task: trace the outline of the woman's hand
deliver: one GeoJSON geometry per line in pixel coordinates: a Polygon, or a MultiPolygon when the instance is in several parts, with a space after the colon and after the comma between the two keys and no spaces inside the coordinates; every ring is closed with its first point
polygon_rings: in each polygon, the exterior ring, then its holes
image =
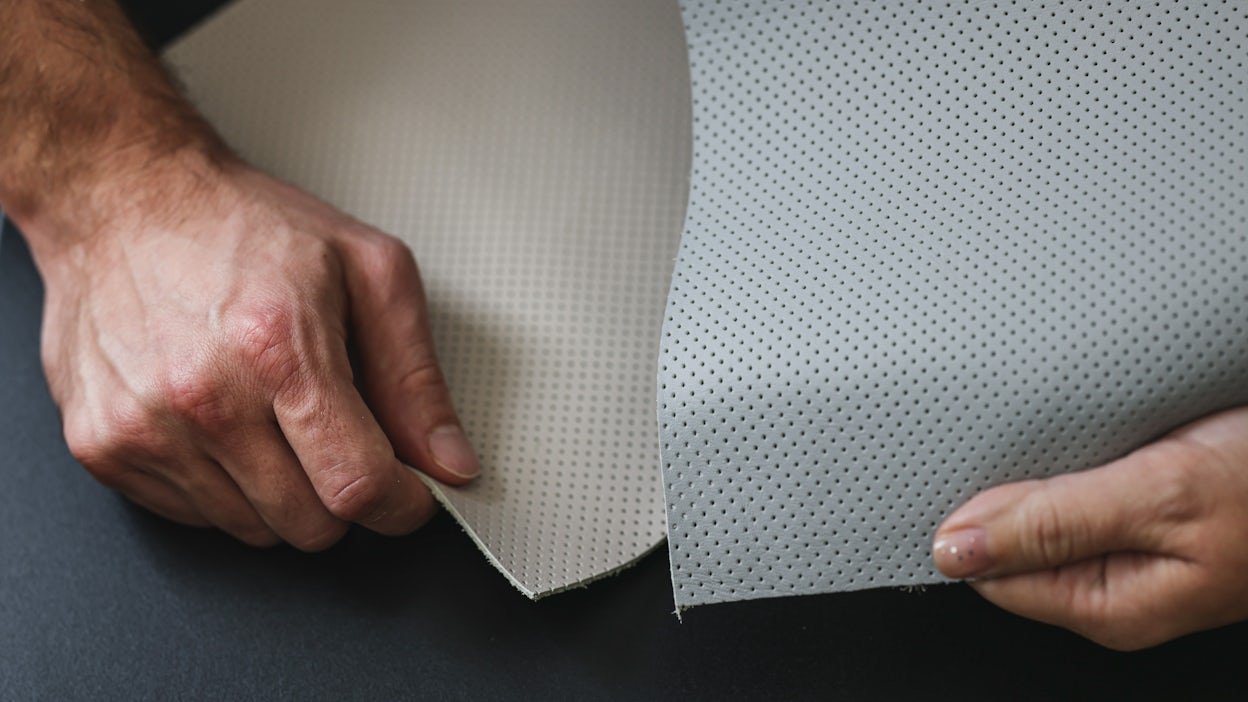
{"type": "Polygon", "coordinates": [[[938,529],[933,548],[936,564],[948,577],[974,578],[970,585],[991,602],[1023,616],[1065,627],[1105,646],[1125,650],[1145,648],[1194,631],[1216,627],[1248,618],[1248,407],[1205,418],[1104,467],[1048,479],[1007,484],[985,491],[954,512],[938,529]]]}

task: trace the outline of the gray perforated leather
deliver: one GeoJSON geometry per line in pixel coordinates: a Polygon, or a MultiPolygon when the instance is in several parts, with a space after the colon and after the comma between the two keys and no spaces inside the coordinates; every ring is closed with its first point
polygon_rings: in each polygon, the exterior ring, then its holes
{"type": "Polygon", "coordinates": [[[683,0],[694,90],[694,157],[690,204],[663,329],[659,384],[661,439],[674,582],[677,605],[938,581],[927,551],[934,528],[951,509],[990,484],[1095,466],[1200,415],[1248,401],[1248,90],[1248,4],[1220,2],[791,2],[683,0]]]}

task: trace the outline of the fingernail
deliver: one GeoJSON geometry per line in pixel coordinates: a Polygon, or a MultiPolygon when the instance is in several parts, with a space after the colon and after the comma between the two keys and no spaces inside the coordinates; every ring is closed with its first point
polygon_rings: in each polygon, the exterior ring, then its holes
{"type": "Polygon", "coordinates": [[[446,425],[433,430],[429,436],[429,447],[436,462],[445,470],[461,478],[470,479],[477,477],[480,473],[479,462],[462,429],[456,425],[446,425]]]}
{"type": "Polygon", "coordinates": [[[932,548],[933,558],[940,571],[950,578],[966,578],[985,573],[992,565],[986,547],[986,531],[981,528],[966,528],[942,534],[938,533],[932,548]]]}

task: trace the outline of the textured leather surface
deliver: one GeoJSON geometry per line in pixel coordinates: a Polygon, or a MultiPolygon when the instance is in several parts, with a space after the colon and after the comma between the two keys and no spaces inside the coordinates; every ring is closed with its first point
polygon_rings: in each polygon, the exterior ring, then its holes
{"type": "Polygon", "coordinates": [[[678,605],[938,581],[928,553],[933,529],[950,510],[988,485],[1095,466],[1207,412],[1248,402],[1248,88],[1248,7],[1239,3],[1026,2],[850,3],[687,0],[681,3],[693,71],[694,157],[690,204],[664,325],[659,397],[672,567],[678,605]]]}
{"type": "Polygon", "coordinates": [[[690,150],[687,66],[677,6],[663,0],[622,3],[575,0],[439,2],[252,0],[238,2],[167,52],[201,109],[244,156],[408,242],[422,266],[440,359],[468,433],[480,455],[486,473],[469,488],[432,487],[504,573],[527,595],[539,596],[585,582],[633,561],[663,541],[665,533],[653,405],[654,366],[664,303],[683,216],[690,150]]]}

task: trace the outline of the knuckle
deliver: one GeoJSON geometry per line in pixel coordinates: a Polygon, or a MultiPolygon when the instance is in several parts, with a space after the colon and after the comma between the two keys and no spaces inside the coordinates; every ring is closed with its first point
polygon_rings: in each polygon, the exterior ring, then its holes
{"type": "Polygon", "coordinates": [[[75,416],[67,414],[63,428],[64,438],[71,454],[94,475],[97,470],[102,470],[113,461],[113,450],[103,439],[100,433],[90,422],[82,420],[75,416]]]}
{"type": "Polygon", "coordinates": [[[331,514],[345,522],[356,522],[367,519],[380,511],[385,496],[383,488],[377,476],[364,470],[339,469],[334,471],[338,476],[326,484],[323,496],[324,504],[331,514]]]}
{"type": "Polygon", "coordinates": [[[270,306],[248,311],[231,320],[231,340],[235,345],[236,352],[245,360],[256,362],[264,362],[289,347],[295,330],[293,316],[289,311],[277,306],[270,306]]]}
{"type": "Polygon", "coordinates": [[[1075,553],[1075,546],[1079,539],[1082,528],[1077,520],[1073,520],[1064,516],[1060,507],[1043,488],[1030,494],[1024,505],[1022,513],[1026,526],[1022,548],[1026,551],[1030,561],[1050,565],[1056,565],[1068,562],[1075,553]]]}
{"type": "Polygon", "coordinates": [[[414,263],[414,259],[408,246],[397,238],[379,231],[370,229],[365,236],[361,236],[359,240],[366,254],[379,262],[391,262],[397,259],[405,259],[414,263]]]}
{"type": "Polygon", "coordinates": [[[341,250],[328,240],[317,237],[301,242],[298,254],[289,261],[286,269],[287,274],[303,282],[306,286],[305,291],[311,293],[314,297],[323,294],[341,278],[341,250]]]}
{"type": "Polygon", "coordinates": [[[299,364],[298,344],[299,332],[296,313],[279,305],[246,312],[231,321],[228,333],[228,341],[235,359],[245,368],[268,384],[280,385],[298,372],[299,364]]]}
{"type": "Polygon", "coordinates": [[[169,441],[157,417],[140,403],[118,400],[108,411],[106,416],[96,421],[76,414],[65,422],[64,431],[66,443],[72,455],[98,479],[105,483],[116,474],[126,472],[120,466],[136,460],[159,458],[167,453],[169,441]]]}
{"type": "Polygon", "coordinates": [[[298,243],[301,254],[299,261],[301,265],[306,267],[310,266],[317,269],[328,269],[332,267],[330,262],[334,261],[336,257],[335,249],[330,242],[320,237],[306,237],[298,243]]]}
{"type": "Polygon", "coordinates": [[[369,236],[359,238],[359,250],[361,254],[361,261],[367,273],[372,277],[384,280],[394,280],[418,275],[418,267],[413,254],[406,244],[394,237],[376,231],[369,236]]]}
{"type": "Polygon", "coordinates": [[[403,397],[413,397],[431,388],[442,388],[445,384],[444,377],[436,359],[431,356],[426,356],[417,360],[399,376],[395,384],[398,396],[403,397]]]}
{"type": "Polygon", "coordinates": [[[156,403],[163,407],[176,418],[195,426],[211,429],[228,425],[232,420],[232,414],[228,408],[227,394],[223,385],[212,373],[197,369],[193,369],[188,372],[167,378],[161,384],[159,399],[156,403]]]}

